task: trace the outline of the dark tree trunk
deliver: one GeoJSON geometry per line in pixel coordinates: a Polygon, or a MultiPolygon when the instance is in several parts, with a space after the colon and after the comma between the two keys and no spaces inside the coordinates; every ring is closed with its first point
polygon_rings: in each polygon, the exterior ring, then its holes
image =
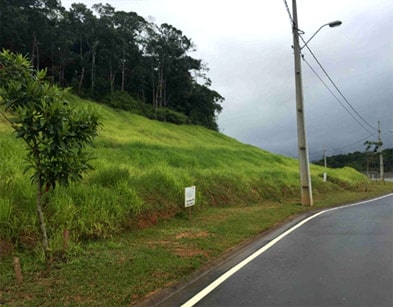
{"type": "Polygon", "coordinates": [[[48,239],[45,221],[44,216],[42,203],[43,193],[43,185],[41,181],[41,178],[39,176],[37,186],[37,193],[36,206],[39,223],[40,228],[42,237],[42,245],[44,250],[46,262],[47,270],[48,271],[50,270],[50,266],[51,262],[50,258],[50,253],[48,239]]]}
{"type": "Polygon", "coordinates": [[[122,76],[121,87],[121,91],[124,91],[125,89],[125,45],[123,41],[123,53],[122,57],[123,55],[122,62],[122,76]]]}
{"type": "Polygon", "coordinates": [[[86,68],[82,67],[81,72],[81,74],[79,82],[78,91],[78,95],[80,95],[82,86],[83,84],[84,79],[85,69],[86,68]]]}

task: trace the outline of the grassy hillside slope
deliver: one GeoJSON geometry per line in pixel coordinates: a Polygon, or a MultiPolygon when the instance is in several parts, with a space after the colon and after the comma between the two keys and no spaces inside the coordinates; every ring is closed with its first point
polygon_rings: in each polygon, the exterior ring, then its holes
{"type": "MultiPolygon", "coordinates": [[[[272,154],[203,128],[194,126],[179,126],[157,122],[125,112],[117,111],[70,96],[72,103],[81,108],[91,108],[101,115],[103,125],[93,151],[96,158],[93,162],[95,170],[86,174],[83,181],[73,184],[67,188],[59,188],[49,195],[48,204],[45,209],[49,227],[50,244],[53,250],[53,267],[50,274],[43,274],[44,255],[40,247],[35,208],[35,188],[30,183],[29,174],[23,175],[25,153],[22,142],[14,137],[8,124],[0,116],[0,305],[33,306],[83,305],[130,306],[159,291],[187,278],[197,270],[211,266],[217,258],[228,257],[235,247],[278,225],[290,217],[313,209],[299,205],[299,193],[298,164],[296,160],[272,154]],[[183,207],[184,187],[196,184],[197,190],[197,202],[190,220],[183,207]],[[14,257],[19,257],[23,275],[23,283],[15,280],[14,257]],[[63,241],[63,232],[68,229],[71,239],[66,247],[63,241]]],[[[322,182],[323,167],[312,166],[312,178],[314,187],[315,209],[375,196],[392,190],[392,185],[368,184],[366,177],[349,168],[328,170],[329,183],[322,182]]]]}
{"type": "MultiPolygon", "coordinates": [[[[195,184],[197,188],[197,204],[194,210],[201,210],[209,206],[225,206],[235,204],[262,203],[266,200],[282,201],[299,195],[298,164],[296,160],[267,152],[252,146],[246,145],[224,135],[196,126],[179,126],[151,120],[123,111],[117,111],[70,95],[69,100],[78,107],[89,108],[100,114],[102,123],[99,135],[92,150],[96,158],[93,162],[94,170],[86,174],[83,181],[74,184],[67,188],[59,188],[49,195],[49,204],[46,209],[51,243],[54,250],[62,248],[63,230],[68,229],[74,242],[84,239],[105,237],[125,229],[142,228],[153,224],[159,219],[173,216],[183,211],[184,188],[195,184]]],[[[23,174],[25,152],[21,141],[14,138],[10,126],[0,118],[0,238],[27,245],[26,240],[35,245],[38,240],[35,207],[35,189],[30,182],[30,174],[23,174]]],[[[365,183],[366,178],[352,169],[329,170],[329,183],[322,182],[323,167],[312,166],[312,181],[315,195],[343,188],[357,189],[365,183]]]]}

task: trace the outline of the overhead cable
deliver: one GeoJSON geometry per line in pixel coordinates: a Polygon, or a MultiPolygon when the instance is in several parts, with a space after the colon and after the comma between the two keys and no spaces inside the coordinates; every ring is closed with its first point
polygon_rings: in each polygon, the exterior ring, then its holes
{"type": "MultiPolygon", "coordinates": [[[[335,152],[342,152],[343,149],[350,148],[361,143],[362,144],[364,144],[364,141],[370,138],[371,137],[375,136],[378,133],[376,132],[369,135],[368,136],[358,140],[352,143],[339,148],[340,149],[331,147],[333,148],[330,149],[333,150],[335,152]]],[[[310,155],[314,155],[319,154],[324,152],[324,150],[318,150],[320,151],[310,152],[310,155]]],[[[330,151],[329,149],[326,151],[330,151]]]]}
{"type": "Polygon", "coordinates": [[[288,4],[286,0],[283,0],[285,6],[287,11],[290,22],[291,28],[293,27],[294,22],[289,8],[288,4]]]}
{"type": "Polygon", "coordinates": [[[352,105],[344,95],[332,79],[327,72],[308,45],[306,43],[302,36],[300,36],[300,37],[305,44],[305,46],[309,51],[311,55],[312,55],[314,59],[320,67],[326,76],[332,84],[343,99],[348,105],[363,122],[364,123],[371,128],[376,131],[378,131],[378,129],[373,126],[366,120],[360,114],[352,105]]]}
{"type": "Polygon", "coordinates": [[[302,54],[302,58],[307,65],[310,69],[332,95],[346,111],[363,129],[369,133],[371,133],[370,130],[365,127],[352,113],[342,102],[329,87],[326,83],[315,70],[305,58],[302,54]]]}
{"type": "Polygon", "coordinates": [[[364,144],[363,143],[363,142],[371,137],[375,136],[378,133],[376,132],[374,133],[373,133],[353,143],[347,145],[340,148],[341,149],[349,148],[359,144],[360,143],[364,144]]]}

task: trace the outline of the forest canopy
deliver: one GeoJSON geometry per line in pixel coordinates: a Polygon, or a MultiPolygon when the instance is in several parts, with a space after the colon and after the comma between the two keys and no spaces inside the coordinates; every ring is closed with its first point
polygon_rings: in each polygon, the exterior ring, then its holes
{"type": "Polygon", "coordinates": [[[169,24],[156,25],[133,12],[118,11],[109,4],[96,4],[89,8],[83,3],[74,3],[68,10],[62,6],[60,0],[0,0],[0,49],[5,49],[28,56],[36,69],[45,69],[53,82],[63,87],[71,87],[76,95],[89,98],[117,107],[134,111],[152,118],[180,123],[188,123],[202,125],[210,129],[217,130],[216,116],[221,112],[224,98],[211,88],[211,82],[207,75],[208,69],[201,59],[196,59],[189,55],[196,50],[193,42],[180,30],[169,24]]]}
{"type": "MultiPolygon", "coordinates": [[[[353,168],[361,172],[367,172],[367,170],[375,172],[379,172],[380,168],[380,157],[379,152],[375,151],[371,151],[361,152],[357,151],[352,153],[336,155],[327,157],[327,166],[331,168],[340,168],[348,166],[353,168]]],[[[382,155],[383,155],[384,169],[385,172],[393,172],[393,148],[388,148],[381,151],[382,155]]],[[[315,164],[320,165],[324,165],[324,159],[320,159],[322,160],[312,162],[315,164]]]]}

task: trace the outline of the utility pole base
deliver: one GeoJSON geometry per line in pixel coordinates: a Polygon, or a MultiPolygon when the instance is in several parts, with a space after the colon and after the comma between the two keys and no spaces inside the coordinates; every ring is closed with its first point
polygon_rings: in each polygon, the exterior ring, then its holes
{"type": "Polygon", "coordinates": [[[304,206],[313,206],[313,199],[310,188],[308,187],[303,187],[301,192],[302,204],[304,206]]]}

